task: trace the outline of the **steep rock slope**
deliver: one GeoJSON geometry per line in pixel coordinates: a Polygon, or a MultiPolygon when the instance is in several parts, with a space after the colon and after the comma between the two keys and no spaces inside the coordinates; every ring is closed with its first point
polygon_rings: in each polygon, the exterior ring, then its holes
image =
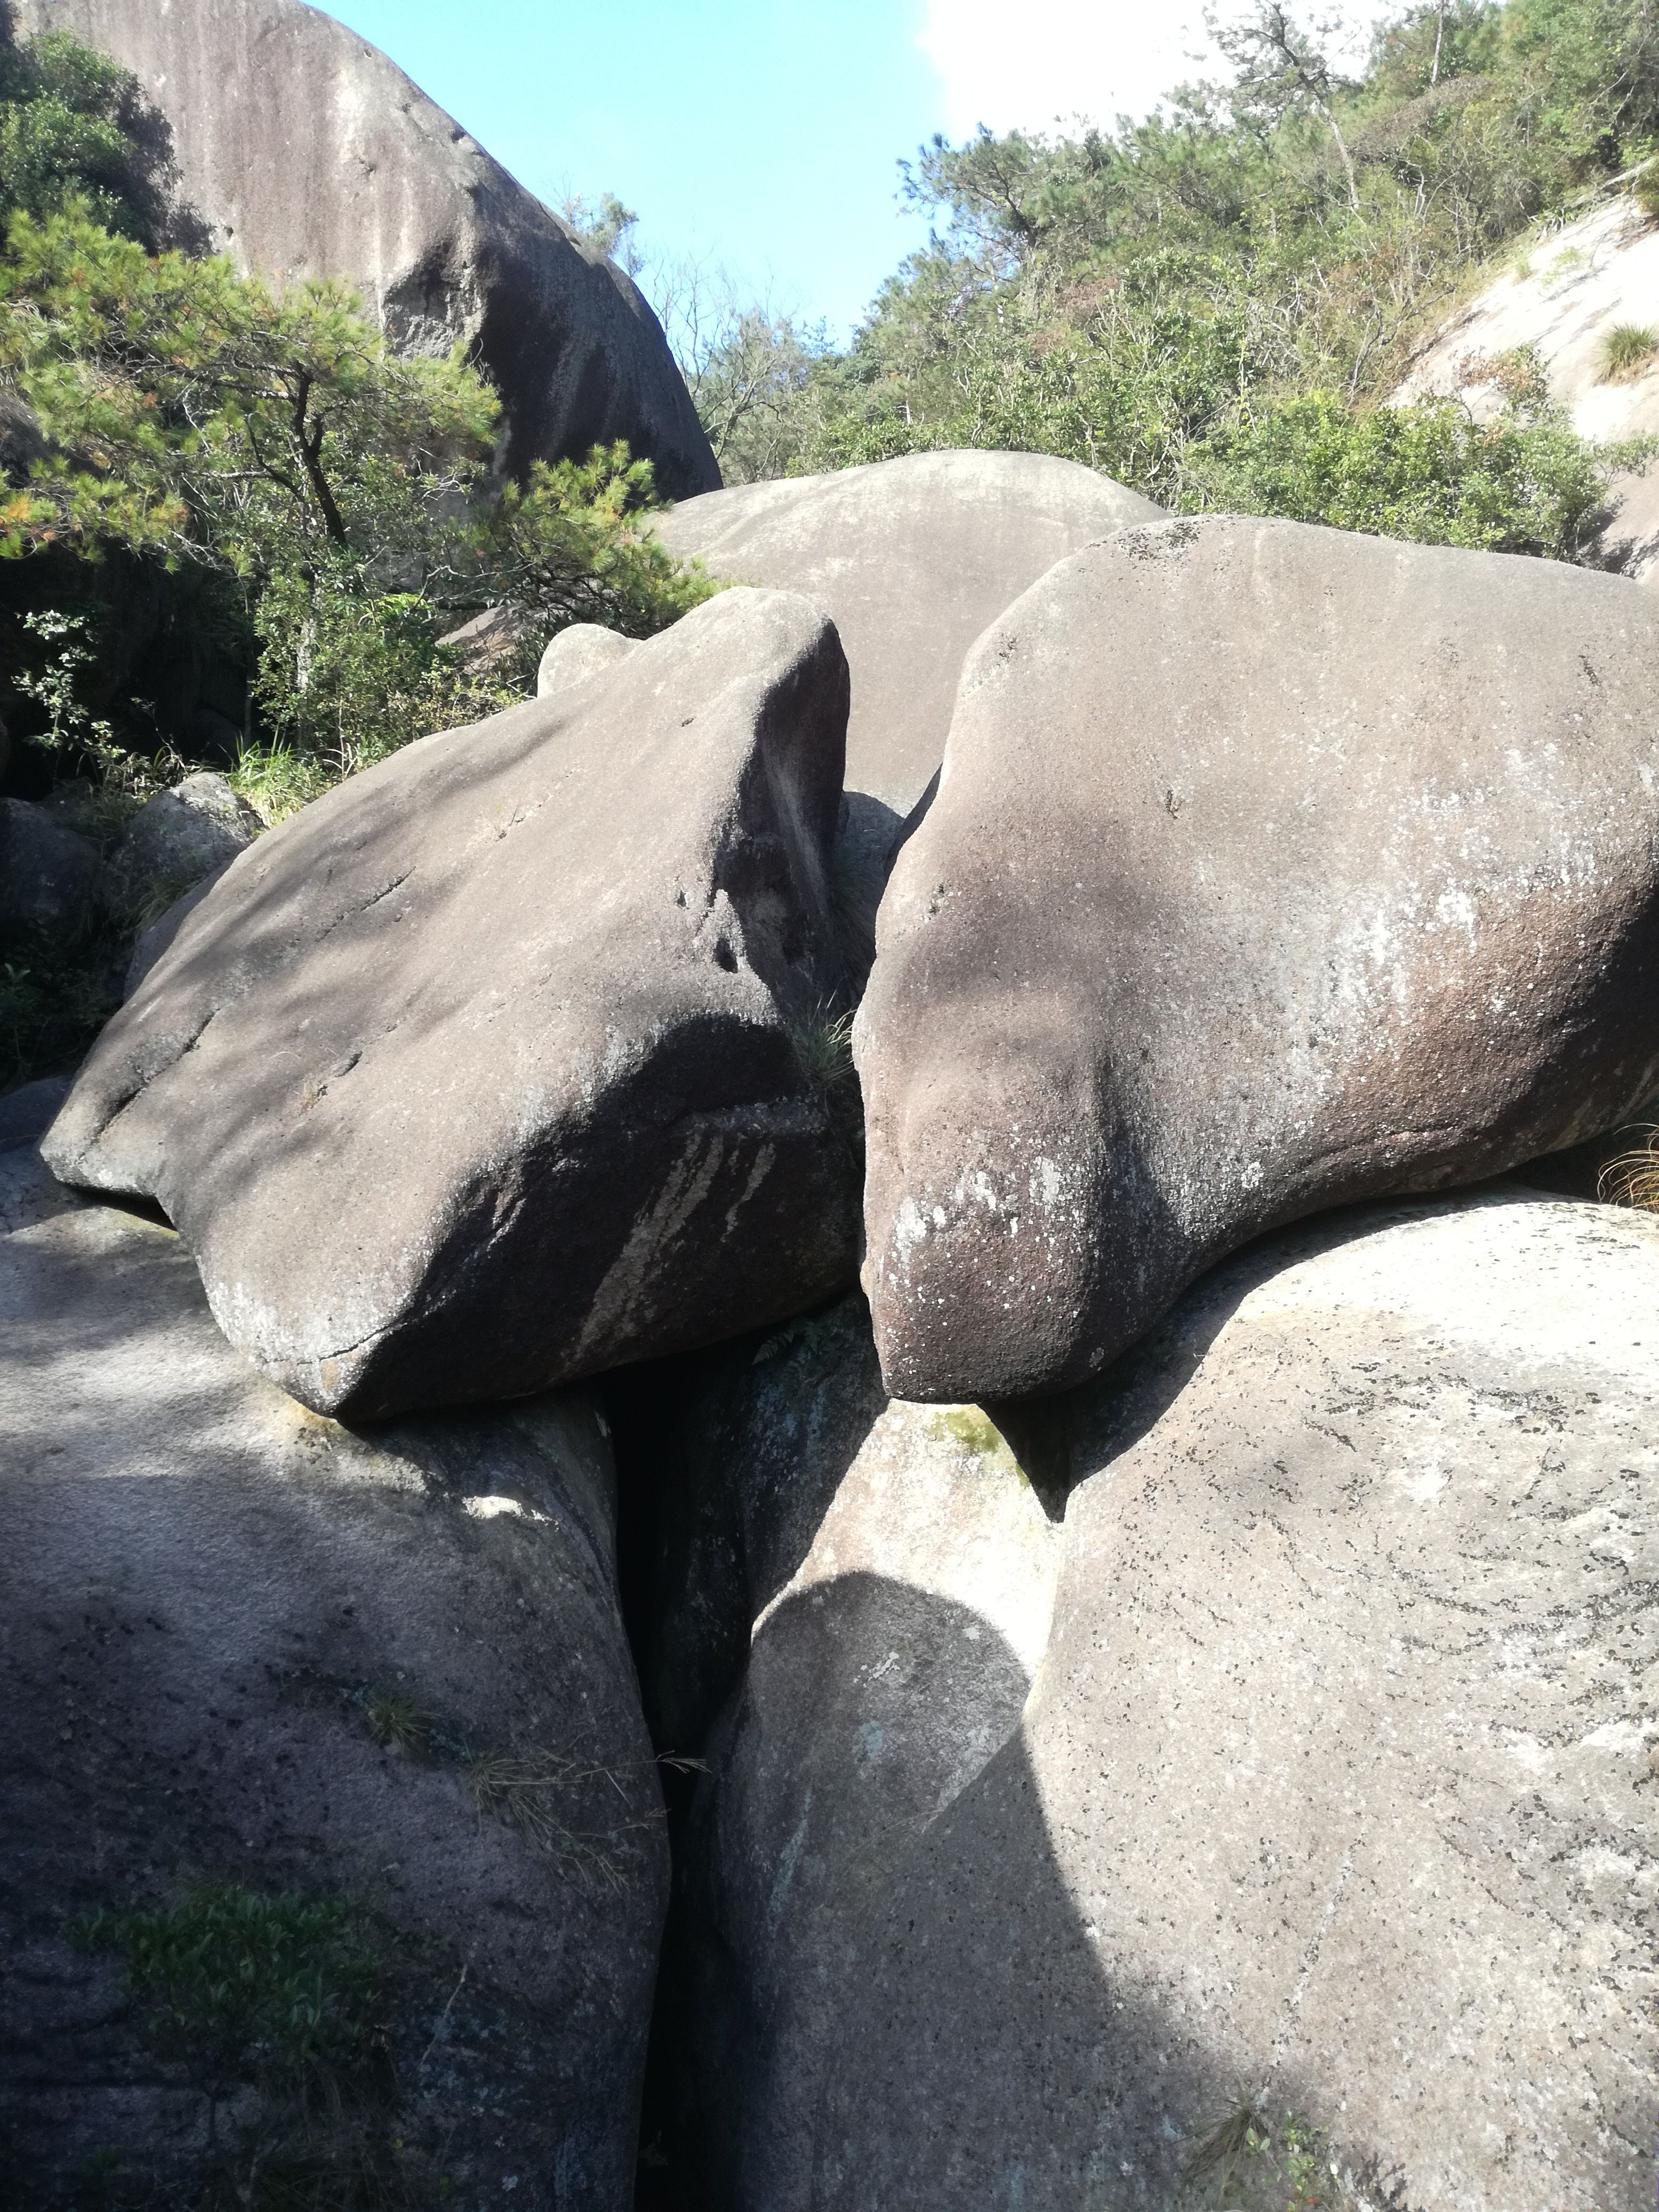
{"type": "MultiPolygon", "coordinates": [[[[1514,1196],[1323,1221],[1238,1259],[1200,1285],[1133,1363],[1079,1405],[1054,1624],[1020,1729],[941,1813],[862,1913],[828,2040],[830,2081],[817,2118],[814,2212],[961,2212],[1284,2206],[1249,2156],[1236,2188],[1175,2195],[1180,2172],[1218,2120],[1243,2101],[1324,2129],[1351,2187],[1320,2177],[1320,2202],[1351,2212],[1641,2212],[1653,2203],[1659,2061],[1653,1943],[1656,1613],[1654,1324],[1659,1225],[1608,1208],[1514,1196]]],[[[847,1669],[851,1723],[879,1711],[874,1685],[847,1669]]]]}
{"type": "Polygon", "coordinates": [[[492,1414],[398,1424],[366,1437],[315,1419],[257,1375],[218,1333],[180,1241],[150,1220],[71,1198],[26,1145],[0,1151],[1,1691],[8,1722],[0,1762],[0,2199],[32,2209],[250,2202],[256,2172],[275,2203],[496,2204],[621,2212],[632,2203],[638,2101],[667,1875],[660,1796],[615,1590],[613,1473],[604,1419],[580,1395],[542,1398],[492,1414]],[[147,1976],[125,1934],[133,1911],[163,1910],[201,1967],[147,1976]],[[301,2002],[319,2008],[315,2068],[290,2063],[301,2002]]]}
{"type": "Polygon", "coordinates": [[[629,277],[584,245],[376,49],[325,14],[296,0],[15,0],[18,33],[64,31],[128,67],[172,125],[182,192],[223,250],[272,280],[337,276],[356,286],[394,343],[409,350],[442,354],[465,339],[501,392],[506,408],[505,465],[515,471],[621,437],[657,464],[661,488],[678,496],[718,486],[719,470],[655,317],[629,277]]]}
{"type": "MultiPolygon", "coordinates": [[[[1518,255],[1511,268],[1437,332],[1394,396],[1396,404],[1422,396],[1461,394],[1479,416],[1496,410],[1499,395],[1489,373],[1492,357],[1524,346],[1536,349],[1547,370],[1552,395],[1569,409],[1575,428],[1586,438],[1620,439],[1659,432],[1659,351],[1628,376],[1606,380],[1603,356],[1607,335],[1620,324],[1659,330],[1659,226],[1622,198],[1518,255]]],[[[1616,512],[1602,536],[1600,556],[1626,573],[1659,585],[1659,470],[1615,478],[1616,512]]]]}

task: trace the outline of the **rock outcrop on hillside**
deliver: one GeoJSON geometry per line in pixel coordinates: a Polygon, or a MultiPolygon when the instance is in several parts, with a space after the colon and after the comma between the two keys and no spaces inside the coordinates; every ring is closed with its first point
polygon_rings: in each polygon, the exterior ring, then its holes
{"type": "Polygon", "coordinates": [[[1044,455],[981,450],[921,453],[823,475],[732,487],[682,504],[654,525],[667,550],[723,580],[801,592],[834,618],[852,671],[846,778],[850,792],[874,798],[902,820],[919,801],[940,763],[963,658],[978,635],[1059,559],[1114,530],[1160,517],[1154,504],[1079,464],[1044,455]]]}
{"type": "Polygon", "coordinates": [[[620,438],[656,464],[660,488],[674,497],[717,487],[720,471],[656,319],[629,277],[581,242],[370,44],[317,9],[289,0],[12,0],[19,34],[63,30],[130,69],[172,128],[181,192],[222,251],[275,282],[335,276],[355,286],[398,347],[441,355],[465,341],[501,393],[505,410],[503,464],[514,471],[620,438]]]}
{"type": "Polygon", "coordinates": [[[409,747],[307,808],[237,860],[193,911],[94,1049],[45,1147],[66,1182],[157,1199],[194,1251],[219,1325],[277,1382],[318,1412],[368,1417],[419,1406],[505,1398],[779,1320],[848,1286],[855,1271],[859,1173],[829,1021],[838,979],[828,865],[841,788],[848,672],[833,627],[803,600],[784,593],[728,591],[575,689],[409,747]]]}
{"type": "MultiPolygon", "coordinates": [[[[1516,254],[1513,266],[1443,325],[1417,358],[1394,399],[1397,404],[1425,395],[1461,396],[1480,417],[1497,411],[1503,397],[1492,374],[1498,356],[1522,347],[1536,350],[1546,369],[1550,392],[1569,410],[1575,429],[1589,439],[1616,440],[1659,433],[1659,348],[1628,372],[1609,377],[1606,358],[1607,336],[1620,325],[1659,332],[1659,225],[1623,197],[1516,254]]],[[[1629,574],[1659,584],[1659,471],[1617,475],[1612,487],[1616,512],[1601,537],[1600,558],[1629,574]]]]}
{"type": "Polygon", "coordinates": [[[1619,1125],[1659,1086],[1659,606],[1628,581],[1552,563],[1406,544],[1285,523],[1215,518],[1123,532],[1058,565],[984,635],[965,670],[938,799],[902,851],[881,909],[875,968],[854,1033],[867,1124],[866,1276],[887,1388],[914,1400],[1015,1395],[1079,1382],[1133,1344],[1207,1266],[1273,1224],[1367,1196],[1467,1183],[1619,1125]]]}
{"type": "Polygon", "coordinates": [[[256,1375],[215,1328],[184,1246],[153,1221],[70,1199],[26,1147],[0,1152],[0,1473],[5,1752],[0,1761],[0,2195],[35,2212],[102,2204],[511,2203],[531,2212],[631,2207],[640,2087],[668,1873],[659,1790],[616,1598],[613,1474],[603,1419],[577,1395],[356,1435],[313,1417],[256,1375]]]}
{"type": "MultiPolygon", "coordinates": [[[[1176,2197],[1183,2166],[1242,2103],[1323,2130],[1352,2187],[1320,2175],[1323,2204],[1492,2212],[1642,2212],[1654,2198],[1659,2007],[1652,1941],[1655,1616],[1659,1224],[1606,1208],[1514,1196],[1324,1222],[1234,1261],[1193,1293],[1116,1381],[1081,1401],[1053,1629],[1021,1726],[865,1901],[825,2049],[830,2077],[815,2124],[813,2212],[963,2212],[1015,2203],[1029,2212],[1164,2212],[1174,2202],[1283,2206],[1291,2194],[1248,2154],[1232,2191],[1176,2197]]],[[[866,1677],[842,1727],[881,1710],[866,1677]]],[[[844,1678],[826,1664],[826,1710],[844,1678]]]]}

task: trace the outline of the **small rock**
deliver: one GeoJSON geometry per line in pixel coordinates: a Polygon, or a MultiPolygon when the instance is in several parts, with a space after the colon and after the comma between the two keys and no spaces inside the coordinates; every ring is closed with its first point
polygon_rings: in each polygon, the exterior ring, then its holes
{"type": "Polygon", "coordinates": [[[208,875],[222,871],[258,837],[264,827],[257,813],[220,775],[199,771],[149,800],[132,818],[110,862],[111,880],[116,895],[129,912],[154,918],[208,875]]]}
{"type": "Polygon", "coordinates": [[[511,658],[530,636],[533,627],[532,618],[521,609],[505,605],[488,608],[438,640],[440,647],[464,653],[477,670],[487,670],[511,658]]]}

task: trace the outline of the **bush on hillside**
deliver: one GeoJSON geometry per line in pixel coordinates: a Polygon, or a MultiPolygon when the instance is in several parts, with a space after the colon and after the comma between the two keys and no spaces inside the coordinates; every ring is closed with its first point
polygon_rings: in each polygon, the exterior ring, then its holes
{"type": "Polygon", "coordinates": [[[1655,441],[1641,441],[1595,452],[1575,434],[1565,411],[1549,401],[1536,372],[1492,420],[1480,422],[1459,399],[1436,399],[1358,413],[1332,393],[1308,393],[1245,410],[1188,454],[1188,504],[1273,515],[1421,542],[1566,560],[1580,554],[1606,520],[1608,471],[1614,464],[1643,466],[1652,455],[1655,441]]]}

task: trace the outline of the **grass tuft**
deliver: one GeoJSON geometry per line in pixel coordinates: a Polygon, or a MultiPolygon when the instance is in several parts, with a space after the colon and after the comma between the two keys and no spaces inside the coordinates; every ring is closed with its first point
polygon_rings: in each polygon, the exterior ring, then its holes
{"type": "Polygon", "coordinates": [[[817,1090],[831,1090],[848,1081],[854,1073],[852,1047],[853,1013],[836,1013],[823,1003],[791,1032],[796,1061],[803,1078],[817,1090]]]}
{"type": "Polygon", "coordinates": [[[527,1757],[487,1753],[465,1760],[465,1779],[479,1812],[517,1829],[536,1850],[583,1887],[623,1893],[628,1887],[626,1836],[649,1824],[628,1814],[602,1828],[573,1826],[574,1810],[598,1784],[614,1789],[624,1808],[629,1802],[617,1776],[612,1770],[544,1753],[527,1757]]]}
{"type": "Polygon", "coordinates": [[[1610,329],[1602,342],[1598,380],[1604,384],[1633,380],[1648,370],[1659,353],[1659,327],[1621,323],[1610,329]]]}
{"type": "Polygon", "coordinates": [[[1643,1145],[1608,1162],[1601,1170],[1598,1182],[1598,1195],[1603,1201],[1659,1212],[1659,1127],[1649,1129],[1643,1145]]]}

